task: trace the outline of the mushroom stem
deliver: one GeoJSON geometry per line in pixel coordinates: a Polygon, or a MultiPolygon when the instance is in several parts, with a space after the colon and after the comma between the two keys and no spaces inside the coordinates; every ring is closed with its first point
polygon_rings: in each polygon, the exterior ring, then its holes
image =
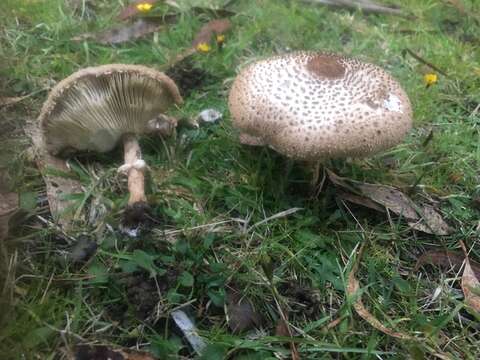
{"type": "Polygon", "coordinates": [[[124,156],[125,166],[127,167],[128,175],[128,187],[130,195],[128,203],[128,206],[133,206],[138,203],[146,203],[146,199],[144,187],[144,174],[145,168],[140,147],[136,137],[132,134],[128,134],[123,137],[124,151],[124,156]]]}

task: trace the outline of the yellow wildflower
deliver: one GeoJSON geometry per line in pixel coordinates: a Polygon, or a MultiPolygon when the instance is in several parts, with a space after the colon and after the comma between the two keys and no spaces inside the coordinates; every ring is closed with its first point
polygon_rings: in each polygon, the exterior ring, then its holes
{"type": "Polygon", "coordinates": [[[153,4],[145,2],[146,3],[140,3],[136,5],[137,10],[139,10],[141,12],[147,12],[151,10],[153,6],[153,4]]]}
{"type": "Polygon", "coordinates": [[[199,51],[205,53],[209,52],[211,49],[210,45],[208,43],[204,42],[200,43],[199,43],[196,48],[199,51]]]}
{"type": "Polygon", "coordinates": [[[221,34],[220,34],[216,36],[216,41],[218,45],[219,43],[219,45],[224,43],[225,39],[225,35],[221,34]]]}
{"type": "Polygon", "coordinates": [[[423,80],[427,87],[432,85],[438,82],[438,78],[437,74],[433,73],[428,73],[424,75],[423,80]]]}

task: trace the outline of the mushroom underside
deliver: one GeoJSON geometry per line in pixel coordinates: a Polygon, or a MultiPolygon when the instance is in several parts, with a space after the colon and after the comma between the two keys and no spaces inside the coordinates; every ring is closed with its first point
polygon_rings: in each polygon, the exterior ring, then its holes
{"type": "Polygon", "coordinates": [[[129,199],[125,215],[124,223],[133,225],[144,220],[148,207],[144,186],[146,166],[137,138],[142,135],[156,133],[164,136],[172,133],[176,125],[175,120],[162,114],[173,104],[180,104],[182,99],[174,82],[166,75],[153,69],[137,65],[112,64],[80,70],[62,81],[53,89],[43,107],[39,119],[47,150],[53,154],[63,154],[67,149],[70,154],[74,151],[108,152],[121,142],[124,148],[124,164],[119,168],[119,172],[126,174],[128,178],[129,199]]]}

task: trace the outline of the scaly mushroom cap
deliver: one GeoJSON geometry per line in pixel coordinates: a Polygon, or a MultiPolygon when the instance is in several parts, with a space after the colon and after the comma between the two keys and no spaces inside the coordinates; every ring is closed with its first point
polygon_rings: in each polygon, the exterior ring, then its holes
{"type": "Polygon", "coordinates": [[[174,82],[166,75],[153,69],[144,66],[120,64],[110,64],[101,66],[82,69],[63,80],[54,87],[43,107],[39,118],[47,149],[50,153],[57,154],[66,149],[85,151],[107,152],[114,148],[117,143],[124,134],[142,134],[152,131],[152,121],[172,104],[180,104],[182,99],[174,82]]]}
{"type": "Polygon", "coordinates": [[[260,61],[245,68],[234,81],[229,97],[229,106],[235,127],[252,142],[267,144],[278,152],[295,159],[317,161],[328,158],[351,157],[359,157],[378,152],[399,143],[410,129],[412,121],[412,111],[408,97],[398,83],[382,69],[371,64],[329,53],[297,52],[260,61]]]}

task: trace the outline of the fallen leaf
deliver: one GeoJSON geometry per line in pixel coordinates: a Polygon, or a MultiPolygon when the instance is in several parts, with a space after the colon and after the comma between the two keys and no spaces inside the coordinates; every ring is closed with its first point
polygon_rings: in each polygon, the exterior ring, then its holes
{"type": "Polygon", "coordinates": [[[327,173],[330,180],[336,186],[343,190],[338,196],[342,199],[377,210],[379,204],[393,213],[406,219],[409,226],[416,230],[431,234],[440,235],[448,235],[453,231],[438,212],[429,204],[422,205],[416,204],[405,194],[398,189],[394,187],[386,185],[364,183],[336,175],[332,171],[327,169],[327,173]]]}
{"type": "Polygon", "coordinates": [[[465,301],[466,305],[472,310],[480,316],[480,282],[472,268],[470,262],[466,248],[463,242],[461,241],[462,250],[463,250],[465,258],[465,264],[464,271],[462,277],[461,286],[464,293],[465,301]]]}
{"type": "Polygon", "coordinates": [[[4,240],[7,237],[9,229],[9,221],[12,215],[18,210],[19,206],[19,198],[18,194],[14,193],[0,193],[0,241],[4,240]]]}
{"type": "Polygon", "coordinates": [[[354,299],[353,306],[358,315],[366,321],[372,326],[383,333],[396,338],[403,340],[419,340],[414,337],[404,333],[395,331],[387,327],[369,312],[363,303],[360,294],[358,293],[360,289],[360,284],[356,277],[356,273],[358,270],[361,258],[365,246],[365,242],[361,247],[359,251],[353,267],[349,274],[348,278],[348,282],[346,292],[349,297],[354,299]]]}
{"type": "MultiPolygon", "coordinates": [[[[419,257],[412,271],[415,272],[421,267],[425,265],[434,265],[449,268],[454,268],[459,269],[463,264],[465,257],[463,253],[456,252],[443,250],[431,250],[419,257]]],[[[480,278],[480,264],[471,260],[470,262],[471,267],[477,278],[480,278]]]]}
{"type": "MultiPolygon", "coordinates": [[[[282,311],[281,316],[276,325],[275,330],[275,335],[278,336],[292,338],[293,340],[293,335],[289,324],[288,323],[288,319],[286,314],[282,309],[278,309],[282,311]]],[[[298,352],[298,350],[294,341],[291,341],[289,345],[290,345],[291,359],[294,360],[300,360],[300,356],[298,352]]]]}
{"type": "Polygon", "coordinates": [[[446,235],[451,234],[453,230],[450,227],[443,219],[441,215],[430,205],[422,205],[424,206],[417,209],[421,217],[418,221],[408,221],[409,226],[416,230],[418,230],[427,233],[439,235],[446,235]]]}
{"type": "Polygon", "coordinates": [[[343,200],[372,209],[381,212],[385,212],[385,207],[384,207],[365,197],[353,194],[348,192],[342,191],[341,190],[337,192],[337,197],[343,200]]]}
{"type": "MultiPolygon", "coordinates": [[[[177,55],[167,63],[164,70],[167,74],[171,73],[175,74],[182,68],[181,64],[188,64],[190,57],[198,52],[198,45],[202,44],[206,44],[209,50],[209,44],[214,35],[220,35],[227,31],[231,28],[231,22],[227,19],[216,19],[218,20],[213,20],[203,26],[199,31],[192,42],[192,46],[186,49],[177,55]]],[[[186,89],[182,85],[183,91],[186,89]]],[[[174,77],[174,80],[179,80],[174,77]]]]}
{"type": "Polygon", "coordinates": [[[64,174],[71,174],[70,170],[67,165],[65,160],[55,157],[48,153],[44,147],[42,135],[37,122],[29,121],[24,130],[27,136],[31,139],[33,148],[35,155],[35,160],[45,182],[50,211],[55,221],[57,222],[66,230],[72,226],[75,219],[76,205],[74,201],[68,199],[67,195],[82,193],[84,192],[79,181],[72,178],[56,175],[53,173],[64,174]]]}
{"type": "Polygon", "coordinates": [[[135,40],[151,33],[161,30],[165,25],[165,19],[161,18],[140,18],[124,26],[112,29],[110,29],[97,33],[87,33],[72,38],[73,41],[82,41],[91,39],[102,44],[117,44],[135,40]]]}
{"type": "Polygon", "coordinates": [[[288,324],[282,319],[280,318],[277,323],[275,327],[275,336],[284,337],[289,337],[291,336],[288,324]]]}
{"type": "Polygon", "coordinates": [[[251,302],[238,291],[232,290],[227,295],[227,306],[228,326],[233,333],[238,333],[258,327],[261,325],[261,315],[257,312],[255,310],[251,302]]]}
{"type": "Polygon", "coordinates": [[[361,183],[357,185],[360,190],[362,195],[382,205],[397,215],[401,216],[408,219],[418,219],[419,217],[417,213],[415,204],[407,196],[397,189],[386,185],[361,183]]]}
{"type": "Polygon", "coordinates": [[[74,350],[74,360],[155,360],[155,358],[147,352],[135,351],[128,349],[116,349],[103,345],[85,345],[77,345],[74,350]]]}
{"type": "Polygon", "coordinates": [[[195,48],[202,43],[209,43],[214,35],[218,35],[225,34],[231,27],[231,23],[229,19],[217,19],[211,21],[204,25],[202,27],[197,34],[194,39],[192,43],[192,47],[195,48]]]}

